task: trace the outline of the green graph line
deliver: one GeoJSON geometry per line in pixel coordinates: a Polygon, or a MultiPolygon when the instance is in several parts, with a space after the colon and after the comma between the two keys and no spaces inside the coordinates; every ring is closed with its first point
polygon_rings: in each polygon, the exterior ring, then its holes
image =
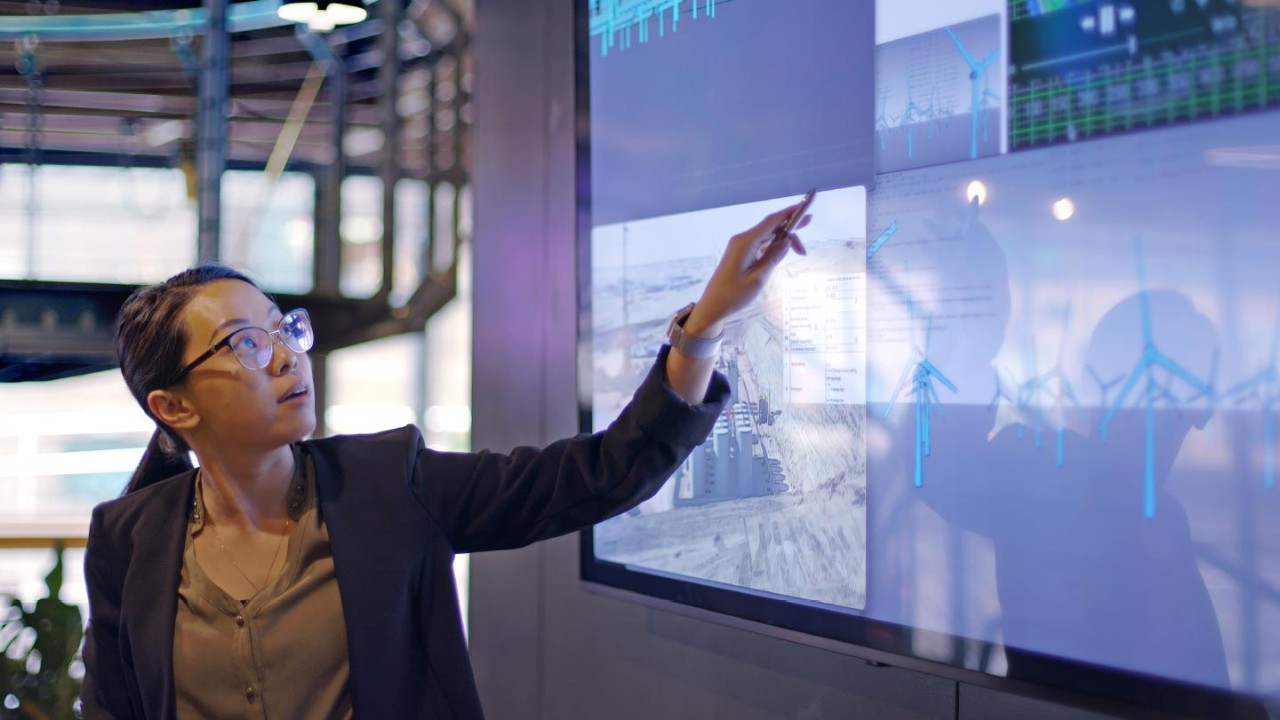
{"type": "MultiPolygon", "coordinates": [[[[1240,37],[1232,42],[1232,47],[1203,46],[1194,57],[1144,58],[1141,64],[1087,71],[1078,79],[1070,75],[1021,85],[1015,81],[1010,88],[1010,146],[1019,148],[1091,136],[1171,124],[1280,106],[1280,24],[1274,14],[1254,13],[1241,36],[1258,39],[1250,46],[1240,37]]],[[[1012,3],[1011,12],[1025,3],[1012,3]]]]}

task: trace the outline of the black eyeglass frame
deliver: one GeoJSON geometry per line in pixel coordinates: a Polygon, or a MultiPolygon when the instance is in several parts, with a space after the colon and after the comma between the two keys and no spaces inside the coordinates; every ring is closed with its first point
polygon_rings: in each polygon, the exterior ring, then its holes
{"type": "MultiPolygon", "coordinates": [[[[247,326],[236,329],[185,366],[167,386],[173,386],[183,381],[190,372],[224,348],[230,347],[235,337],[245,331],[258,330],[267,334],[269,345],[273,345],[277,340],[290,350],[303,354],[307,353],[314,344],[314,329],[308,312],[302,308],[296,308],[283,314],[275,330],[271,332],[256,326],[247,326]],[[290,316],[301,315],[310,331],[312,342],[305,348],[294,347],[291,343],[292,337],[283,333],[283,325],[290,316]]],[[[233,351],[233,355],[242,366],[251,370],[259,369],[266,366],[265,364],[254,367],[250,365],[238,354],[233,351]]]]}

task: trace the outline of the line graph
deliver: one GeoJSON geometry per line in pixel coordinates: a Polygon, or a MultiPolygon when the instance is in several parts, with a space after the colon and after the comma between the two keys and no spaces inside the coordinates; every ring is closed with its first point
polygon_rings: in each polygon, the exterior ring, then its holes
{"type": "Polygon", "coordinates": [[[1011,14],[1009,101],[1010,113],[1009,148],[1016,149],[1077,140],[1273,108],[1280,104],[1280,93],[1275,92],[1280,75],[1280,14],[1267,7],[1248,7],[1252,4],[1177,1],[1165,3],[1099,4],[1078,12],[1034,13],[1028,3],[1016,3],[1011,14]]]}

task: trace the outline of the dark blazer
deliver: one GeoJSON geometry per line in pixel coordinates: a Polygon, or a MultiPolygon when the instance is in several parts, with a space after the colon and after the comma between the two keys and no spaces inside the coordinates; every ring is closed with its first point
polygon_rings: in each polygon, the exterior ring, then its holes
{"type": "MultiPolygon", "coordinates": [[[[452,570],[453,553],[512,548],[583,528],[623,511],[652,496],[698,444],[707,437],[730,394],[726,380],[717,373],[704,405],[688,406],[665,384],[665,351],[620,417],[604,432],[560,441],[541,450],[520,447],[509,454],[436,452],[425,448],[420,433],[412,426],[368,436],[343,436],[303,442],[303,450],[313,459],[318,505],[329,533],[346,626],[353,712],[356,718],[483,718],[462,631],[452,570]]],[[[172,649],[184,539],[194,491],[193,470],[98,506],[93,513],[84,565],[91,609],[83,657],[87,668],[81,694],[85,718],[174,718],[175,708],[172,649]]]]}

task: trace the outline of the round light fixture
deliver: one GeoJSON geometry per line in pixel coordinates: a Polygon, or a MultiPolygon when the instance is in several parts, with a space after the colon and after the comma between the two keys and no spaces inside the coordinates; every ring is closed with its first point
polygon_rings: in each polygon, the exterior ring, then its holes
{"type": "Polygon", "coordinates": [[[973,180],[967,187],[965,193],[966,200],[970,202],[976,201],[979,206],[984,205],[987,199],[988,191],[985,183],[979,180],[973,180]]]}
{"type": "Polygon", "coordinates": [[[1052,203],[1052,213],[1055,218],[1060,221],[1065,221],[1069,219],[1074,215],[1075,209],[1074,203],[1069,197],[1064,197],[1052,203]]]}
{"type": "Polygon", "coordinates": [[[345,2],[319,0],[315,2],[283,2],[277,11],[278,16],[287,21],[306,24],[311,29],[318,32],[327,32],[339,25],[353,24],[365,20],[368,15],[367,11],[359,0],[352,0],[345,2]]]}

